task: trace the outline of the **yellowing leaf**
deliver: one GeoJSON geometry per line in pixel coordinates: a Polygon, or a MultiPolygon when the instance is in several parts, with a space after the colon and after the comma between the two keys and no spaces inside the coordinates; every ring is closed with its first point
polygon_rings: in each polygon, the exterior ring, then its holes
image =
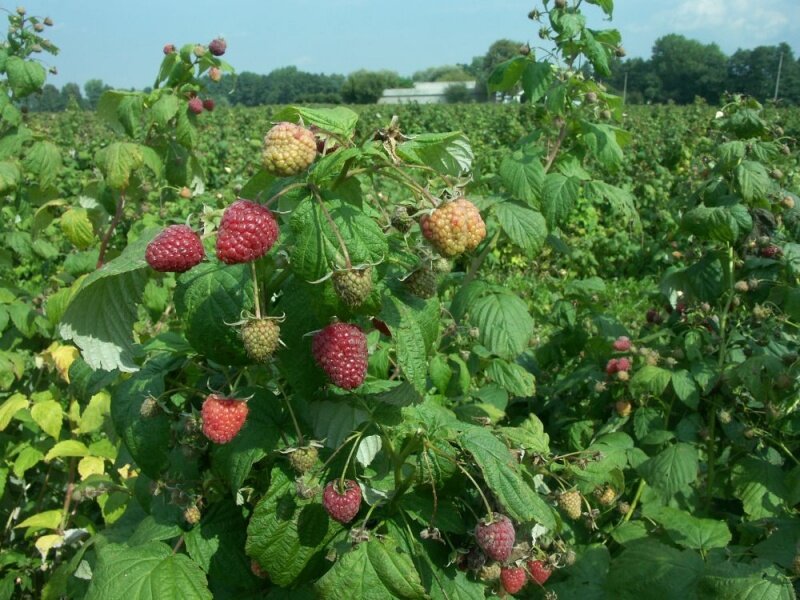
{"type": "Polygon", "coordinates": [[[62,409],[60,404],[54,400],[46,400],[48,401],[39,402],[33,405],[31,409],[31,415],[34,421],[46,433],[55,439],[59,437],[62,425],[62,409]]]}
{"type": "Polygon", "coordinates": [[[60,547],[64,539],[64,535],[54,534],[50,534],[39,537],[36,541],[35,545],[40,554],[43,561],[45,561],[48,553],[53,547],[60,547]]]}
{"type": "Polygon", "coordinates": [[[87,433],[95,431],[103,425],[106,417],[110,412],[110,393],[102,391],[92,396],[80,419],[79,426],[79,433],[87,433]]]}
{"type": "Polygon", "coordinates": [[[75,347],[71,345],[64,345],[54,342],[45,351],[42,355],[47,362],[55,367],[59,374],[65,382],[69,383],[69,369],[72,364],[79,356],[79,350],[75,347]]]}
{"type": "Polygon", "coordinates": [[[61,522],[62,514],[62,510],[51,510],[36,514],[26,519],[14,527],[16,528],[29,528],[34,530],[43,529],[57,530],[61,522]]]}
{"type": "Polygon", "coordinates": [[[58,443],[46,454],[45,461],[49,461],[55,458],[68,457],[81,457],[89,455],[89,451],[85,444],[76,440],[67,440],[58,443]]]}
{"type": "Polygon", "coordinates": [[[17,393],[8,398],[0,407],[0,431],[3,431],[8,425],[14,415],[20,410],[27,408],[29,403],[28,398],[25,396],[17,393]]]}
{"type": "Polygon", "coordinates": [[[87,478],[91,475],[102,475],[104,472],[104,461],[102,458],[91,456],[86,456],[81,459],[78,465],[78,471],[82,480],[87,478]]]}

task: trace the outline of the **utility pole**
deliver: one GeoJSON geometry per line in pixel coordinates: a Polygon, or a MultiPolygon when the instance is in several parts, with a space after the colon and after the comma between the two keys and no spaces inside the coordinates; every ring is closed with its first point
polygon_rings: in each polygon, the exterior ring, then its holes
{"type": "Polygon", "coordinates": [[[774,96],[773,100],[776,102],[778,98],[780,80],[782,68],[783,52],[781,52],[779,59],[779,63],[778,67],[775,87],[774,96]]]}
{"type": "Polygon", "coordinates": [[[626,105],[627,87],[628,76],[628,72],[626,70],[624,77],[623,98],[623,105],[626,105]]]}

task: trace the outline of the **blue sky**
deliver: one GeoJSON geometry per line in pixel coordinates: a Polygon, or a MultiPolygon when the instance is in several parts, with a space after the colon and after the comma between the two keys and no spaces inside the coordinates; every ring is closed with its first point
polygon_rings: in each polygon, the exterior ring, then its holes
{"type": "MultiPolygon", "coordinates": [[[[62,52],[57,57],[45,59],[60,72],[48,81],[58,86],[71,81],[81,84],[96,77],[115,87],[141,87],[151,84],[162,58],[161,49],[165,43],[206,42],[220,34],[228,40],[227,60],[238,70],[266,73],[280,66],[294,65],[305,71],[345,74],[360,68],[388,68],[406,75],[430,66],[470,61],[473,56],[484,54],[493,40],[507,38],[538,43],[537,28],[525,15],[537,2],[520,0],[251,0],[243,1],[203,0],[33,0],[24,4],[31,15],[50,16],[56,23],[47,33],[62,52]]],[[[800,54],[800,36],[792,25],[800,22],[800,0],[617,0],[612,25],[620,30],[629,56],[649,57],[654,40],[673,31],[704,42],[717,42],[728,55],[738,49],[786,41],[800,54]]],[[[585,5],[593,27],[606,27],[598,8],[585,5]]]]}

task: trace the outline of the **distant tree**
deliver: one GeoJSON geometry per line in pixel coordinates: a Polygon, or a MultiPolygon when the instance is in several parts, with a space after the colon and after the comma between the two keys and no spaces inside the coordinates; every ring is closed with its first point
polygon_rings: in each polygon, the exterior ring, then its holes
{"type": "Polygon", "coordinates": [[[103,83],[103,81],[99,79],[89,79],[84,85],[84,90],[86,103],[91,110],[96,109],[98,102],[104,91],[111,89],[111,87],[103,83]]]}
{"type": "Polygon", "coordinates": [[[45,84],[42,88],[41,93],[35,94],[26,99],[27,106],[30,110],[40,112],[56,112],[61,111],[65,108],[66,104],[63,97],[58,88],[51,84],[45,84]]]}
{"type": "Polygon", "coordinates": [[[727,86],[729,91],[746,93],[762,101],[773,98],[778,71],[778,67],[782,57],[780,91],[779,95],[783,100],[793,104],[800,102],[800,66],[794,57],[792,48],[786,42],[776,46],[760,46],[750,50],[740,49],[729,58],[727,86]]]}
{"type": "Polygon", "coordinates": [[[469,81],[474,80],[475,76],[469,73],[460,65],[443,65],[445,66],[433,67],[414,73],[412,80],[416,82],[436,82],[440,81],[451,82],[469,81]]]}
{"type": "Polygon", "coordinates": [[[61,92],[63,106],[80,109],[84,107],[84,100],[82,96],[80,86],[75,83],[67,83],[62,87],[61,92]]]}
{"type": "Polygon", "coordinates": [[[376,103],[383,93],[383,89],[402,87],[410,87],[414,84],[409,80],[401,78],[396,72],[384,70],[378,71],[359,70],[347,76],[342,87],[342,98],[345,102],[357,104],[365,104],[376,103]]]}
{"type": "Polygon", "coordinates": [[[460,83],[455,83],[450,85],[445,89],[444,94],[447,103],[467,103],[475,101],[475,94],[473,90],[467,88],[466,84],[460,83]]]}
{"type": "Polygon", "coordinates": [[[652,53],[651,66],[661,81],[663,91],[661,100],[673,100],[679,103],[690,103],[697,95],[712,103],[716,103],[724,91],[727,78],[727,58],[716,44],[705,45],[695,40],[688,39],[681,35],[669,34],[656,40],[652,53]]]}
{"type": "Polygon", "coordinates": [[[518,55],[521,43],[506,39],[502,39],[494,42],[489,48],[486,54],[478,57],[474,57],[470,65],[464,65],[465,71],[473,76],[476,81],[476,97],[480,100],[486,100],[488,97],[487,84],[489,77],[497,65],[518,55]]]}
{"type": "Polygon", "coordinates": [[[625,85],[625,80],[627,75],[627,102],[633,104],[659,101],[663,95],[661,78],[654,71],[651,61],[640,58],[633,58],[623,61],[614,58],[610,66],[612,75],[605,82],[610,85],[617,94],[622,95],[625,85]]]}

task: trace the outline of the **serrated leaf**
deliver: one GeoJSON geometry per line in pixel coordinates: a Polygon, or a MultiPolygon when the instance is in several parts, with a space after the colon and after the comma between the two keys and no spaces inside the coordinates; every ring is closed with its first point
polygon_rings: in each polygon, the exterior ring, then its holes
{"type": "Polygon", "coordinates": [[[135,170],[141,167],[144,163],[143,146],[129,142],[115,142],[97,152],[95,156],[95,161],[105,176],[107,184],[114,189],[122,190],[128,187],[131,176],[135,170]]]}
{"type": "Polygon", "coordinates": [[[133,372],[138,368],[133,359],[135,348],[133,340],[133,324],[138,319],[137,305],[143,292],[148,277],[144,269],[148,268],[144,255],[147,244],[158,232],[158,227],[144,231],[139,239],[128,245],[121,255],[88,276],[73,297],[61,321],[58,332],[66,340],[73,340],[81,349],[84,360],[94,369],[112,370],[117,369],[124,372],[133,372]]]}
{"type": "Polygon", "coordinates": [[[744,160],[736,169],[735,175],[742,198],[747,202],[752,202],[765,199],[769,190],[771,181],[765,168],[760,162],[744,160]]]}
{"type": "Polygon", "coordinates": [[[765,568],[759,566],[740,563],[725,562],[711,566],[701,578],[698,587],[698,596],[702,598],[712,598],[716,600],[796,600],[796,595],[792,582],[776,567],[771,565],[765,568]]]}
{"type": "Polygon", "coordinates": [[[523,56],[516,56],[496,66],[488,80],[488,89],[491,94],[498,91],[505,92],[512,90],[521,78],[530,60],[523,56]]]}
{"type": "Polygon", "coordinates": [[[465,431],[459,438],[460,445],[473,456],[489,487],[512,519],[519,522],[538,522],[551,531],[555,529],[556,523],[552,510],[548,505],[523,479],[519,473],[517,465],[508,448],[488,430],[472,427],[465,431]]]}
{"type": "Polygon", "coordinates": [[[652,365],[646,365],[635,373],[630,383],[632,390],[638,393],[646,393],[657,397],[661,395],[669,384],[672,376],[668,370],[652,365]]]}
{"type": "Polygon", "coordinates": [[[686,443],[677,443],[667,448],[638,466],[637,470],[651,486],[655,488],[667,498],[674,496],[677,492],[685,490],[697,479],[698,459],[696,448],[686,443]]]}
{"type": "Polygon", "coordinates": [[[644,598],[655,600],[683,600],[696,597],[694,591],[698,577],[703,573],[704,564],[699,554],[690,550],[681,551],[648,538],[643,540],[633,542],[612,562],[605,588],[608,596],[617,600],[640,600],[644,598]]]}
{"type": "Polygon", "coordinates": [[[237,328],[229,325],[240,321],[243,312],[252,312],[254,304],[251,271],[248,264],[227,265],[216,262],[205,262],[179,276],[174,298],[176,312],[183,320],[186,339],[198,353],[218,363],[236,365],[248,363],[237,328]]]}
{"type": "Polygon", "coordinates": [[[63,232],[67,239],[78,248],[82,250],[87,249],[96,241],[96,237],[93,226],[86,209],[79,207],[69,209],[60,217],[60,225],[63,232]]]}
{"type": "Polygon", "coordinates": [[[785,499],[789,496],[784,479],[784,474],[781,468],[764,460],[753,457],[748,457],[741,460],[732,467],[732,481],[734,488],[734,496],[742,501],[744,512],[753,520],[775,517],[781,515],[786,509],[785,499]]]}
{"type": "Polygon", "coordinates": [[[391,538],[373,539],[368,542],[357,545],[353,550],[339,557],[332,569],[321,578],[315,585],[322,597],[331,600],[349,600],[356,597],[365,600],[381,600],[388,598],[411,600],[426,598],[426,594],[410,556],[402,551],[391,538]]]}
{"type": "Polygon", "coordinates": [[[590,151],[601,164],[608,168],[616,168],[622,163],[623,157],[623,153],[620,143],[620,139],[624,140],[628,140],[628,134],[617,128],[608,125],[593,123],[587,121],[582,123],[583,134],[583,138],[590,151]]]}
{"type": "Polygon", "coordinates": [[[540,250],[546,240],[548,231],[545,219],[541,213],[514,202],[502,202],[493,206],[492,210],[497,218],[503,230],[513,243],[519,247],[527,256],[532,256],[540,250]]]}
{"type": "Polygon", "coordinates": [[[534,321],[528,312],[526,303],[514,294],[502,289],[493,289],[468,303],[470,322],[479,328],[479,341],[491,352],[501,357],[514,359],[527,348],[533,331],[534,321]]]}
{"type": "Polygon", "coordinates": [[[150,117],[159,127],[166,127],[170,120],[175,117],[180,107],[180,103],[177,97],[173,94],[169,93],[165,93],[154,103],[149,112],[150,117]]]}
{"type": "Polygon", "coordinates": [[[25,60],[17,56],[9,56],[6,62],[5,71],[8,79],[8,83],[16,99],[19,99],[38,91],[44,85],[46,78],[46,72],[44,67],[38,62],[31,60],[25,60]]]}
{"type": "Polygon", "coordinates": [[[37,141],[31,146],[26,155],[23,164],[26,169],[38,175],[38,179],[39,183],[42,188],[55,187],[62,169],[62,162],[61,153],[58,147],[54,143],[47,141],[37,141]]]}
{"type": "Polygon", "coordinates": [[[489,380],[493,381],[509,392],[511,395],[524,398],[533,396],[535,392],[535,377],[523,367],[518,364],[499,359],[493,359],[486,370],[486,375],[489,380]]]}
{"type": "Polygon", "coordinates": [[[302,573],[312,571],[319,567],[324,559],[323,550],[342,529],[341,525],[329,517],[318,499],[303,500],[296,494],[294,478],[278,466],[271,471],[270,486],[266,494],[256,506],[247,529],[246,553],[257,561],[269,574],[272,582],[281,586],[291,586],[302,573]]]}
{"type": "Polygon", "coordinates": [[[504,157],[500,165],[499,173],[504,185],[515,198],[524,202],[535,208],[540,208],[541,194],[545,176],[544,168],[538,155],[520,153],[519,151],[504,157]]]}
{"type": "Polygon", "coordinates": [[[539,62],[529,61],[522,74],[522,87],[528,102],[534,103],[544,96],[554,78],[552,67],[549,62],[539,62]]]}
{"type": "Polygon", "coordinates": [[[566,177],[560,173],[550,173],[545,177],[542,193],[542,212],[547,222],[548,227],[553,228],[559,226],[564,223],[577,202],[579,193],[579,180],[573,177],[566,177]]]}
{"type": "Polygon", "coordinates": [[[20,523],[14,526],[16,528],[28,528],[32,530],[37,530],[44,529],[55,530],[59,528],[63,514],[65,514],[60,510],[51,510],[35,514],[27,518],[20,523]]]}
{"type": "Polygon", "coordinates": [[[212,595],[207,586],[206,578],[200,567],[184,554],[174,553],[171,547],[161,542],[152,542],[132,547],[115,544],[106,545],[98,553],[98,559],[85,600],[130,600],[134,597],[138,600],[212,600],[212,595]]]}
{"type": "Polygon", "coordinates": [[[361,438],[356,455],[356,459],[363,467],[368,467],[379,453],[382,447],[382,438],[378,435],[372,435],[361,438]]]}
{"type": "MultiPolygon", "coordinates": [[[[291,251],[292,270],[299,276],[307,281],[317,281],[334,270],[345,266],[345,259],[336,234],[317,201],[308,200],[301,203],[294,212],[290,224],[296,239],[295,244],[291,251]]],[[[356,208],[338,199],[324,199],[325,205],[343,240],[353,265],[378,263],[388,255],[388,246],[386,237],[375,221],[356,208]]]]}
{"type": "Polygon", "coordinates": [[[81,457],[89,455],[89,449],[84,443],[77,440],[66,440],[58,443],[49,450],[43,459],[48,462],[56,458],[75,457],[81,457]]]}
{"type": "Polygon", "coordinates": [[[28,408],[29,402],[28,398],[22,394],[16,393],[5,400],[0,406],[0,431],[3,431],[9,424],[14,415],[19,411],[28,408]]]}
{"type": "Polygon", "coordinates": [[[62,425],[62,409],[60,404],[54,400],[48,400],[35,403],[31,408],[31,417],[43,431],[52,437],[57,440],[60,434],[62,425]]]}
{"type": "Polygon", "coordinates": [[[411,136],[409,140],[398,145],[396,149],[398,155],[407,161],[428,166],[438,172],[453,176],[459,176],[470,171],[475,157],[468,139],[464,133],[457,131],[453,132],[422,134],[411,136]]]}
{"type": "Polygon", "coordinates": [[[0,161],[0,193],[6,193],[17,188],[22,176],[21,171],[17,163],[9,161],[0,161]]]}
{"type": "Polygon", "coordinates": [[[306,125],[314,125],[325,131],[341,137],[347,140],[351,139],[355,132],[356,125],[359,117],[357,113],[345,107],[323,108],[313,108],[297,106],[290,106],[284,108],[273,115],[272,120],[276,122],[281,121],[298,122],[301,118],[306,125]]]}
{"type": "Polygon", "coordinates": [[[398,361],[406,380],[421,394],[425,392],[428,368],[427,359],[426,329],[429,329],[427,321],[424,317],[424,308],[432,303],[438,306],[438,299],[432,299],[426,302],[418,301],[407,303],[395,296],[390,296],[385,303],[380,316],[389,328],[395,341],[398,361]]]}
{"type": "Polygon", "coordinates": [[[684,511],[670,507],[647,504],[644,508],[643,515],[647,518],[652,519],[661,525],[672,540],[677,545],[705,552],[714,548],[725,548],[732,539],[731,534],[725,522],[712,519],[704,519],[695,517],[684,511]]]}

